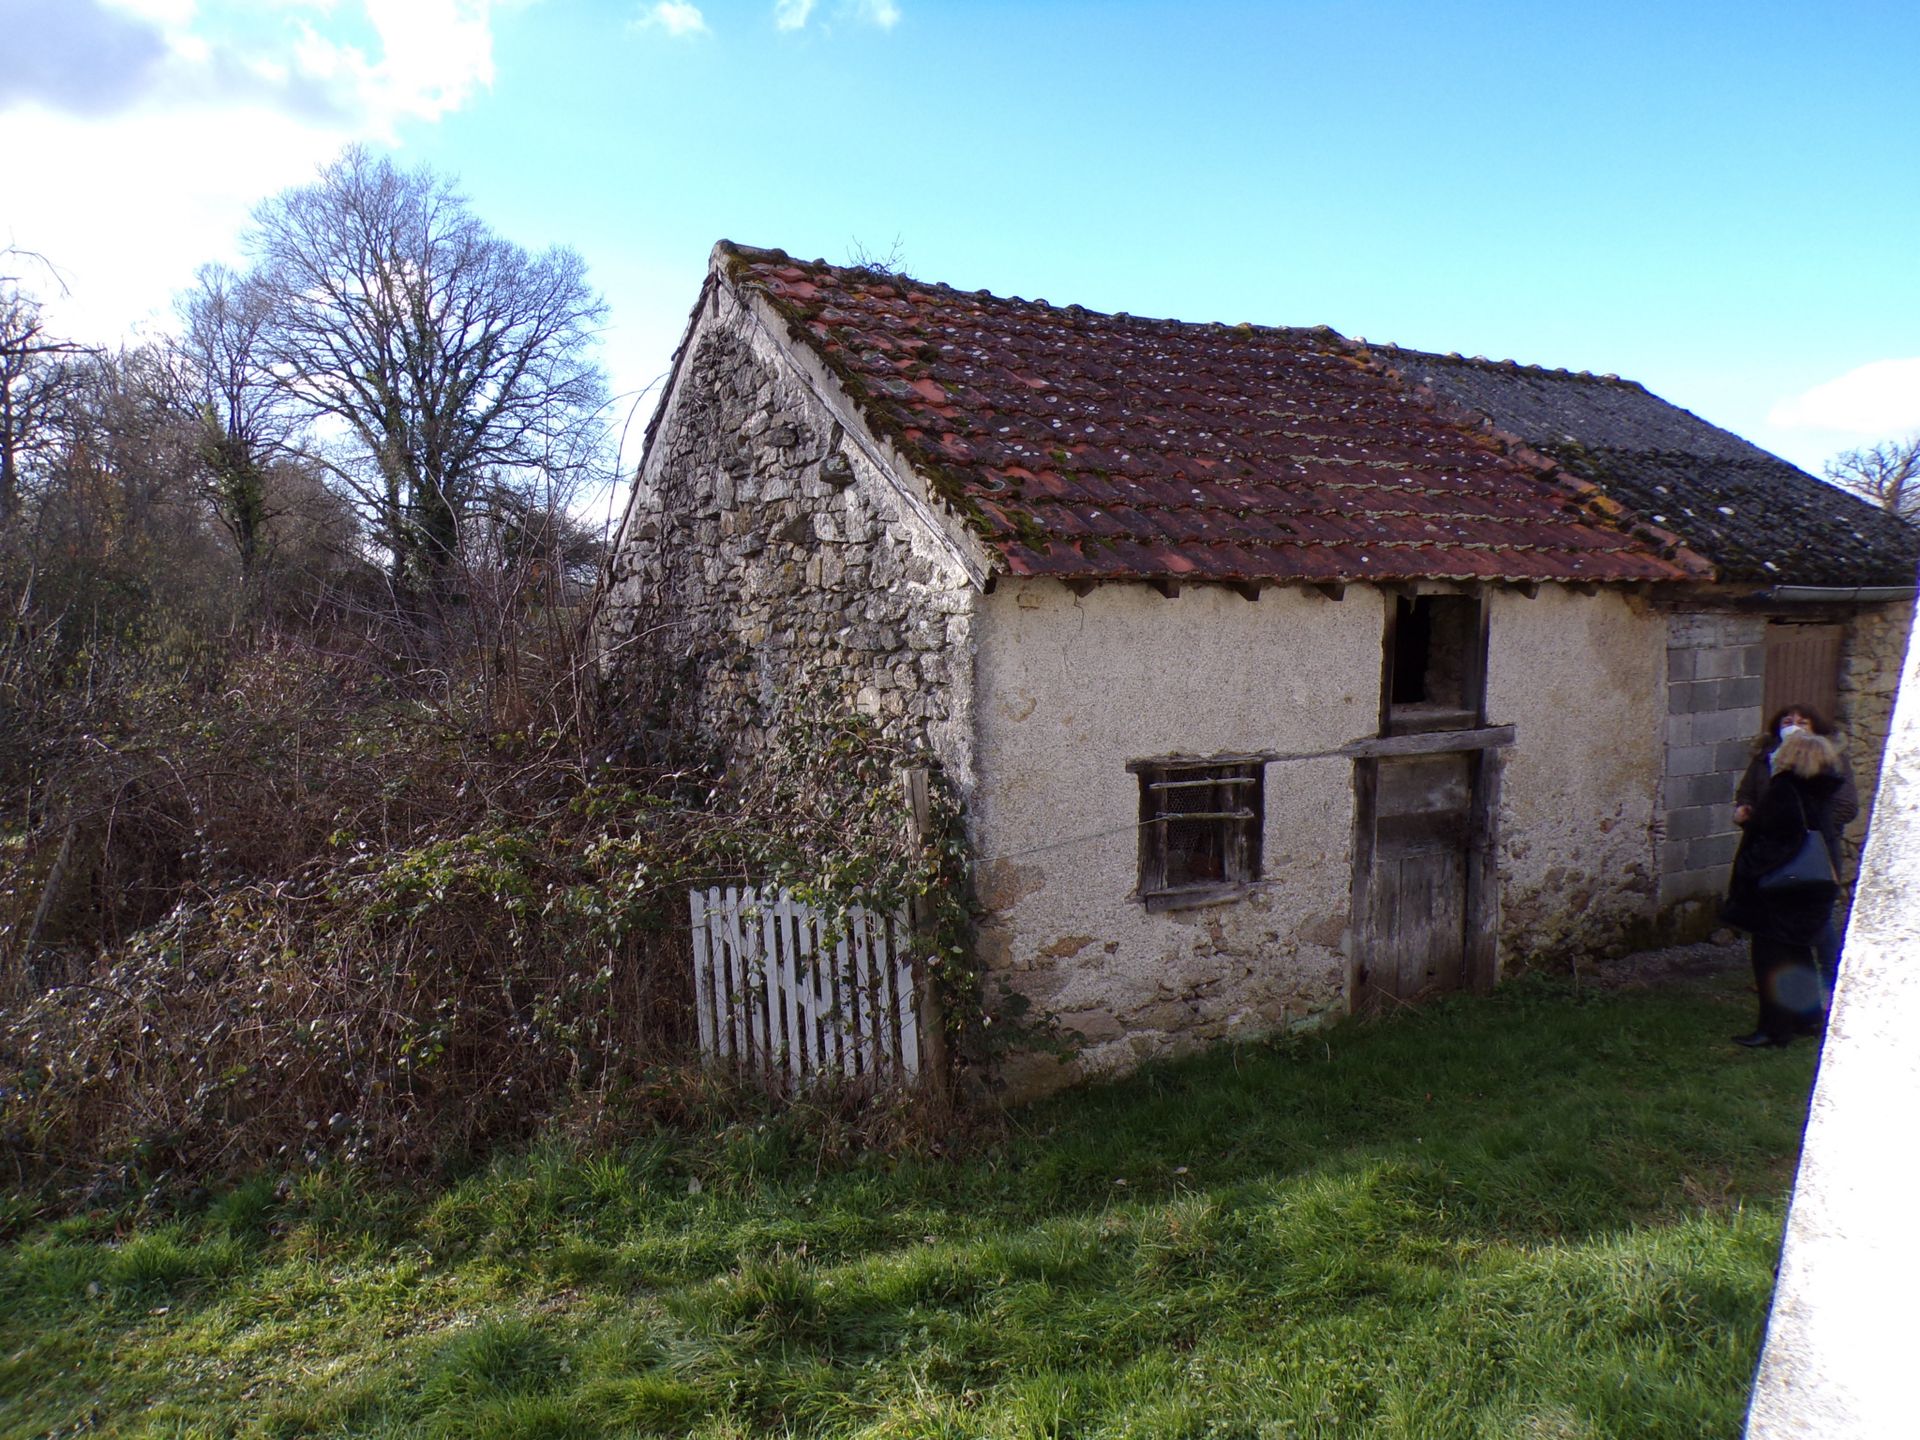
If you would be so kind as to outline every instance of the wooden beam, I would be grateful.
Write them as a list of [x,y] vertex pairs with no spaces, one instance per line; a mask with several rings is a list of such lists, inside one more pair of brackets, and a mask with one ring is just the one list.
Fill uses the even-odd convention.
[[1521,594],[1524,598],[1533,599],[1537,597],[1539,589],[1538,583],[1533,581],[1520,581],[1513,583],[1512,588]]
[[[921,1092],[938,1117],[951,1109],[951,1063],[947,1048],[942,1000],[925,960],[936,951],[937,937],[928,907],[917,898],[909,903],[909,923],[915,939],[913,967],[916,1006],[922,1049]],[[905,767],[900,773],[913,839],[924,846],[934,842],[930,789],[930,772],[926,766]]]
[[1474,649],[1468,660],[1464,682],[1466,704],[1472,711],[1477,724],[1484,725],[1486,720],[1486,683],[1490,651],[1491,596],[1488,587],[1479,587],[1475,594]]
[[1148,582],[1150,587],[1165,598],[1171,599],[1179,597],[1181,589],[1181,582],[1175,579],[1162,577],[1152,579]]
[[1489,748],[1478,753],[1471,763],[1472,809],[1466,880],[1465,954],[1466,980],[1475,993],[1485,994],[1494,989],[1499,973],[1500,888],[1498,842],[1501,779],[1505,755],[1498,749]]
[[1259,581],[1245,581],[1231,582],[1229,587],[1243,598],[1251,602],[1256,602],[1260,599],[1261,587]]
[[1504,748],[1515,743],[1515,726],[1503,725],[1462,730],[1444,730],[1357,740],[1342,748],[1341,752],[1354,758],[1438,754]]
[[1333,759],[1368,759],[1372,758],[1471,752],[1508,747],[1515,743],[1516,728],[1511,724],[1467,729],[1439,730],[1406,735],[1362,738],[1334,748],[1301,752],[1270,751],[1205,755],[1174,754],[1126,761],[1123,768],[1131,773],[1170,767],[1242,765],[1256,763],[1287,763]]
[[1396,587],[1388,587],[1384,593],[1385,606],[1380,665],[1378,675],[1376,734],[1386,735],[1390,730],[1392,711],[1392,697],[1400,606],[1404,593]]
[[1276,758],[1327,758],[1345,753],[1337,750],[1306,756],[1279,756],[1274,752],[1235,752],[1204,755],[1174,754],[1128,760],[1123,767],[1126,772],[1137,774],[1169,768],[1194,767],[1219,767],[1242,766],[1265,763]]
[[932,829],[929,770],[924,765],[904,768],[901,776],[908,803],[913,835],[916,841],[924,843],[929,839]]
[[1306,587],[1318,593],[1330,601],[1338,602],[1344,599],[1345,584],[1336,582],[1313,582]]
[[1352,946],[1349,964],[1348,1000],[1350,1011],[1370,1009],[1374,1002],[1369,972],[1374,956],[1375,938],[1372,920],[1372,884],[1377,842],[1377,804],[1379,765],[1376,759],[1359,758],[1354,766],[1353,783],[1354,790],[1349,932]]
[[1090,579],[1070,579],[1063,582],[1068,590],[1077,597],[1083,597],[1091,593],[1098,582]]

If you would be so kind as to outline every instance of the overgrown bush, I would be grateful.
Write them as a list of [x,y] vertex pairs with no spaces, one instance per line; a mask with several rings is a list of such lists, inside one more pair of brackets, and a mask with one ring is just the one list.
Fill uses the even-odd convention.
[[[963,874],[952,826],[927,844],[909,826],[896,772],[916,760],[831,694],[789,696],[780,740],[750,770],[730,775],[704,763],[694,725],[638,756],[603,741],[575,608],[601,545],[568,516],[564,486],[605,459],[605,437],[583,411],[536,447],[473,450],[459,474],[401,473],[414,455],[393,436],[370,451],[311,431],[314,408],[293,403],[305,375],[264,339],[266,290],[212,268],[185,304],[186,336],[109,355],[43,336],[37,304],[0,274],[0,1172],[108,1186],[337,1158],[415,1168],[562,1121],[656,1112],[692,1080],[685,889],[703,883],[791,884],[823,903],[913,904],[938,939],[928,966],[958,1033],[979,1013],[964,940]],[[595,376],[574,356],[563,401],[591,401]],[[556,281],[590,313],[595,303],[565,266]]]
[[896,773],[910,757],[829,696],[799,697],[782,740],[742,779],[611,764],[597,750],[570,640],[559,630],[516,637],[511,676],[486,673],[473,653],[424,675],[400,673],[382,651],[279,637],[192,669],[128,666],[58,723],[44,716],[32,822],[12,830],[13,866],[0,888],[0,932],[14,976],[14,1003],[0,1014],[0,1114],[5,1151],[18,1171],[110,1187],[341,1157],[416,1170],[564,1121],[642,1117],[679,1104],[692,1060],[686,888],[693,883],[794,882],[828,905],[857,896],[888,906],[917,900],[945,933],[933,971],[968,1016],[955,847],[919,845],[907,825]]

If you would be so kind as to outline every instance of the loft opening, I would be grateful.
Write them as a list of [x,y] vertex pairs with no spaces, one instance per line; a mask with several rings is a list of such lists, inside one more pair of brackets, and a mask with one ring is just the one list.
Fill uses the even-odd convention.
[[1389,735],[1478,726],[1483,708],[1487,642],[1484,599],[1478,595],[1404,594],[1396,597],[1388,628],[1384,729]]
[[1216,757],[1206,760],[1171,758],[1131,762],[1139,784],[1139,865],[1137,897],[1152,911],[1230,899],[1245,892],[1261,875],[1265,759],[1257,757]]

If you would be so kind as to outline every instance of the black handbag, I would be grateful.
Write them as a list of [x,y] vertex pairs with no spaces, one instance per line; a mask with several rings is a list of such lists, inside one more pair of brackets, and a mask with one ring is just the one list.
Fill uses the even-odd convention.
[[1837,891],[1838,884],[1825,836],[1807,824],[1804,802],[1796,789],[1795,799],[1800,808],[1805,837],[1797,852],[1786,862],[1755,880],[1755,888],[1761,892],[1771,894]]

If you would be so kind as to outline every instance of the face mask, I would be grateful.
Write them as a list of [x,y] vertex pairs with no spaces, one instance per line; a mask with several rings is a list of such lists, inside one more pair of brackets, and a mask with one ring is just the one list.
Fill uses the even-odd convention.
[[1813,733],[1809,726],[1799,724],[1782,725],[1780,733],[1782,739],[1794,735],[1809,735]]

